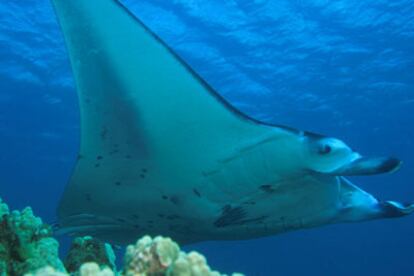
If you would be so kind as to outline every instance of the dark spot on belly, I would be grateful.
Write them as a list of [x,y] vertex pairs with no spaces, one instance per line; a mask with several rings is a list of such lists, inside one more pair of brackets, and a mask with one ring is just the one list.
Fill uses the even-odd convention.
[[228,204],[224,206],[223,206],[221,211],[221,215],[220,215],[213,224],[217,227],[224,227],[230,225],[238,224],[241,221],[246,218],[247,214],[245,210],[241,207],[230,207],[232,206]]
[[85,157],[81,154],[78,154],[77,159],[78,160],[82,159]]
[[135,214],[134,214],[130,217],[136,218],[134,219],[139,219],[139,216]]
[[140,174],[140,178],[143,178],[141,179],[145,178],[145,175],[144,174]]
[[163,218],[166,216],[163,214],[158,214],[158,217]]
[[115,182],[116,187],[117,186],[120,186],[122,184],[120,183],[122,182],[119,181]]
[[101,164],[97,163],[94,165],[96,169],[97,168],[101,166],[99,165]]
[[181,218],[179,215],[168,215],[166,218],[169,220],[175,220]]
[[201,197],[201,196],[200,192],[196,189],[194,187],[193,192],[196,196]]
[[265,185],[261,185],[259,188],[263,191],[267,193],[273,193],[275,191],[272,185],[267,184]]
[[178,196],[174,195],[172,196],[170,196],[170,200],[173,204],[178,205],[180,204],[180,198]]
[[132,226],[136,229],[140,229],[140,226],[136,224],[135,224]]
[[131,159],[132,157],[132,156],[128,154],[129,155],[125,155],[126,160],[127,159]]
[[108,132],[106,127],[103,127],[100,133],[100,136],[102,140],[105,140],[107,136],[107,134]]
[[168,196],[164,195],[163,194],[162,199],[167,200],[168,200]]
[[148,170],[146,168],[142,168],[144,169],[141,169],[142,174],[143,173],[147,173]]
[[116,218],[117,221],[122,223],[126,223],[126,220],[122,218]]
[[247,211],[242,207],[231,207],[231,205],[224,205],[221,211],[221,215],[218,217],[214,223],[215,226],[219,228],[228,226],[241,225],[252,224],[263,223],[263,221],[268,217],[266,216],[262,216],[253,218],[249,218],[247,214]]
[[108,153],[111,155],[113,155],[119,152],[119,150],[117,149],[115,149],[111,151]]
[[90,193],[86,193],[85,195],[85,199],[89,202],[93,201],[92,200],[92,195]]
[[99,154],[96,158],[97,160],[101,160],[103,157],[100,155]]

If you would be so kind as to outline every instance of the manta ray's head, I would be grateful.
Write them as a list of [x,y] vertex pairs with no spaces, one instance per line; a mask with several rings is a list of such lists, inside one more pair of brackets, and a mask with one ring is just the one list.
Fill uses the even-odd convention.
[[383,173],[396,171],[400,167],[401,163],[398,159],[392,158],[386,158],[382,157],[378,158],[370,158],[362,157],[359,153],[355,152],[341,140],[334,138],[315,135],[305,135],[305,145],[307,149],[305,152],[305,160],[307,168],[316,172],[334,175],[367,175]]

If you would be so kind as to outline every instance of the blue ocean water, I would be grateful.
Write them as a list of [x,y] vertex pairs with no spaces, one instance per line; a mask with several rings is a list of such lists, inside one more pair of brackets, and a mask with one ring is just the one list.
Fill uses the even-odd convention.
[[[243,1],[191,0],[162,1],[124,0],[124,4],[163,39],[231,103],[249,115],[263,121],[287,125],[341,138],[363,155],[393,155],[404,161],[404,166],[397,174],[352,178],[354,182],[380,198],[414,202],[414,125],[414,2],[409,0],[396,1],[318,0]],[[79,120],[76,94],[63,39],[50,3],[46,0],[32,1],[5,1],[0,2],[0,143],[2,149],[0,157],[0,194],[15,210],[31,204],[36,213],[52,224],[56,219],[55,209],[74,164],[79,143]],[[414,268],[412,249],[414,245],[414,216],[399,219],[333,226],[295,232],[251,241],[211,242],[185,247],[185,249],[197,249],[206,255],[212,267],[224,272],[238,271],[251,275],[412,275]]]

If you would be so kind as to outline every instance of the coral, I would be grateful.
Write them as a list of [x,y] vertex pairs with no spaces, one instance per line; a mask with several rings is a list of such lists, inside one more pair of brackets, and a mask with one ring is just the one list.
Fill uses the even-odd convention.
[[[22,212],[14,211],[10,212],[7,205],[0,200],[0,276],[15,275],[38,276],[67,276],[71,275],[86,276],[113,276],[117,275],[130,276],[225,276],[218,272],[211,270],[204,256],[196,252],[184,253],[172,239],[159,236],[154,238],[146,236],[140,239],[133,245],[127,247],[124,261],[125,265],[122,273],[117,273],[114,262],[115,258],[111,246],[91,237],[75,238],[65,261],[66,270],[58,256],[58,242],[51,237],[51,228],[43,223],[41,219],[34,216],[30,207],[25,208]],[[242,274],[233,274],[233,276],[242,276]],[[67,268],[70,274],[66,273]]]
[[157,237],[154,239],[148,236],[144,236],[143,238],[139,239],[135,245],[129,245],[126,250],[125,259],[125,275],[136,275],[141,273],[145,273],[149,275],[161,275],[166,272],[168,268],[178,257],[180,250],[178,245],[169,238]]
[[47,266],[40,269],[39,269],[35,272],[25,274],[25,276],[68,276],[69,274],[58,271],[54,268],[50,266]]
[[94,263],[85,263],[80,267],[79,274],[81,276],[113,276],[115,275],[113,271],[111,269],[107,268],[105,268],[101,269],[98,264]]
[[110,269],[115,269],[115,255],[110,245],[102,242],[97,239],[88,236],[84,237],[79,237],[74,240],[64,262],[66,269],[70,272],[76,272],[80,267],[83,263],[94,262],[98,264],[102,267],[106,266],[112,268]]
[[[125,256],[125,265],[123,274],[127,276],[136,276],[141,275],[156,276],[160,275],[173,276],[221,276],[220,272],[212,271],[208,265],[204,256],[196,252],[192,252],[188,253],[182,252],[177,244],[169,238],[166,238],[159,236],[153,239],[148,236],[144,236],[134,245],[128,245]],[[239,276],[243,274],[233,274],[233,276]]]
[[2,203],[2,199],[0,197],[0,219],[5,215],[9,215],[9,209],[7,205],[7,203],[6,205],[3,201]]
[[184,276],[203,275],[220,276],[221,274],[217,272],[211,271],[206,261],[205,257],[200,254],[196,252],[191,252],[187,254],[180,254],[180,256],[175,262],[172,269],[170,275],[175,276],[181,275]]
[[[113,271],[109,268],[105,268],[101,269],[98,264],[94,263],[84,263],[80,268],[77,274],[75,275],[82,276],[113,276],[115,275]],[[38,270],[34,273],[25,274],[25,276],[68,276],[71,274],[63,273],[54,269],[53,267],[48,266]]]
[[47,225],[43,224],[41,219],[34,216],[30,207],[26,208],[21,212],[15,211],[9,212],[6,204],[2,203],[0,199],[0,210],[1,214],[0,219],[0,275],[22,275],[29,271],[33,271],[46,266],[50,266],[60,271],[66,271],[58,256],[58,242],[51,237],[51,229]]

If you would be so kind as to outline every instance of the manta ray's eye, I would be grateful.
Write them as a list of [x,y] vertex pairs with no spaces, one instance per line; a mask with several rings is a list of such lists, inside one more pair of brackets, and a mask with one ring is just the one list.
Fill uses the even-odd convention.
[[319,154],[324,155],[330,153],[332,150],[331,146],[324,144],[326,145],[321,145],[319,148],[318,152]]

